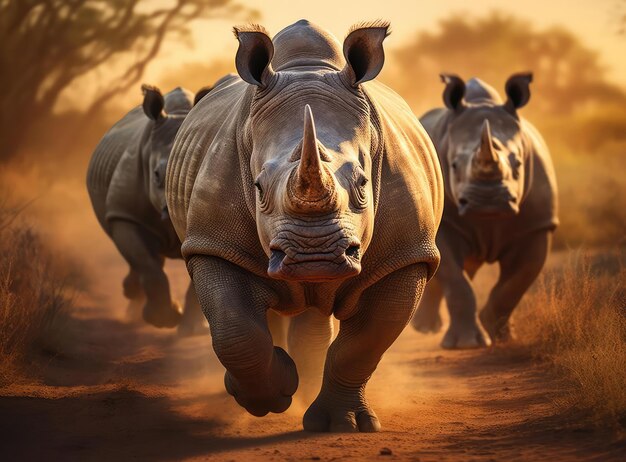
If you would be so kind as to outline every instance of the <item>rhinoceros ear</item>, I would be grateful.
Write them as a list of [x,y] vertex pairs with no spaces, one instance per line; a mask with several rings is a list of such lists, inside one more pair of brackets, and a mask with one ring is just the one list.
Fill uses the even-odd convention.
[[505,85],[505,91],[507,95],[507,99],[505,106],[509,111],[514,113],[517,109],[522,107],[527,104],[530,98],[530,90],[529,86],[533,79],[533,74],[530,72],[521,73],[513,74],[507,81]]
[[447,108],[455,111],[463,108],[464,104],[463,100],[466,88],[464,81],[459,76],[452,74],[440,74],[441,81],[446,85],[443,94],[443,100]]
[[346,60],[346,65],[341,73],[346,76],[353,87],[373,79],[377,76],[383,67],[385,58],[383,46],[382,45],[385,38],[390,34],[389,27],[389,23],[384,21],[379,21],[371,23],[361,24],[353,26],[345,40],[343,46],[343,53]]
[[146,116],[155,121],[165,116],[163,111],[164,105],[164,99],[162,93],[157,87],[145,84],[143,84],[141,88],[144,95],[143,109]]
[[211,86],[208,86],[201,88],[195,95],[193,104],[194,106],[205,96],[212,91],[213,87]]
[[235,62],[238,73],[241,78],[248,83],[261,87],[265,87],[274,73],[270,65],[274,52],[274,46],[267,32],[262,26],[256,25],[241,27],[236,27],[233,29],[235,36],[239,42],[239,47],[236,56]]

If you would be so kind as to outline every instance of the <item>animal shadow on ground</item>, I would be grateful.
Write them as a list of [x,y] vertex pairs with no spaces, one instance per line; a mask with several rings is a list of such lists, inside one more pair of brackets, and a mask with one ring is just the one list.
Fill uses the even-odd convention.
[[4,460],[141,460],[163,461],[180,459],[237,448],[267,445],[307,437],[301,432],[296,432],[263,437],[227,436],[215,436],[222,424],[219,420],[190,418],[172,411],[170,399],[163,397],[151,397],[130,389],[122,388],[115,390],[54,399],[43,397],[0,397],[0,442],[1,452]]

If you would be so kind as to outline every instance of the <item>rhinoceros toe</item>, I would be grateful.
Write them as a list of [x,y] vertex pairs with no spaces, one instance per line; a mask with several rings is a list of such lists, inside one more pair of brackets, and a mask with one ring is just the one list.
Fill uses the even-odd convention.
[[473,322],[471,323],[463,323],[451,324],[446,333],[441,343],[442,348],[447,349],[470,349],[488,347],[491,343],[488,335],[478,326],[477,322]]
[[363,401],[347,406],[339,401],[334,403],[332,399],[325,399],[318,396],[305,413],[303,420],[303,426],[305,431],[316,432],[335,432],[339,433],[354,432],[377,432],[381,430],[381,425],[379,420],[374,411]]

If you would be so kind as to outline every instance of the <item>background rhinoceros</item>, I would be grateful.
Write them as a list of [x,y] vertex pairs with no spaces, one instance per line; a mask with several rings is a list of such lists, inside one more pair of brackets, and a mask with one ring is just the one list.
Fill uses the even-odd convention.
[[[226,369],[226,390],[251,413],[258,416],[286,410],[298,385],[298,372],[289,354],[274,345],[265,316],[269,309],[294,317],[289,330],[288,349],[306,380],[313,375],[301,364],[325,365],[321,391],[303,418],[306,431],[376,431],[381,427],[363,392],[380,359],[411,318],[427,279],[434,273],[440,258],[434,240],[443,204],[442,180],[433,146],[409,107],[396,93],[374,80],[384,64],[383,41],[389,32],[387,23],[354,26],[342,45],[327,32],[303,19],[280,32],[272,41],[261,27],[234,29],[240,45],[235,59],[239,76],[224,80],[192,110],[178,134],[168,168],[166,191],[172,221],[183,243],[182,250],[211,330],[214,350]],[[334,315],[341,321],[340,333],[326,352],[332,335],[329,316]]]
[[[157,88],[143,85],[144,97],[143,105],[130,111],[106,133],[94,151],[87,171],[87,188],[96,215],[101,225],[130,266],[130,270],[123,283],[124,295],[133,302],[145,301],[143,316],[146,321],[158,327],[174,327],[180,323],[179,332],[186,335],[198,331],[204,322],[191,284],[185,298],[184,315],[177,302],[171,299],[168,279],[163,270],[165,258],[181,258],[180,243],[170,221],[165,199],[164,186],[167,162],[176,134],[192,105],[194,95],[179,87],[163,96]],[[195,98],[197,102],[211,90],[207,87],[199,91]]]
[[445,296],[450,314],[450,325],[441,344],[446,348],[468,348],[488,345],[490,340],[481,329],[476,318],[476,300],[470,281],[483,262],[500,264],[500,277],[479,317],[491,340],[505,339],[510,335],[509,317],[524,293],[539,274],[549,251],[552,232],[558,224],[556,182],[549,152],[538,131],[516,112],[530,99],[531,74],[514,74],[505,84],[507,100],[503,103],[496,91],[478,79],[470,79],[466,85],[459,77],[451,75],[441,76],[446,85],[443,97],[446,108],[434,109],[420,119],[436,146],[445,182],[445,202],[443,220],[436,239],[442,257],[441,266],[435,278],[428,284],[422,301],[413,321],[414,328],[424,332],[438,331],[441,325],[439,310],[441,299]]

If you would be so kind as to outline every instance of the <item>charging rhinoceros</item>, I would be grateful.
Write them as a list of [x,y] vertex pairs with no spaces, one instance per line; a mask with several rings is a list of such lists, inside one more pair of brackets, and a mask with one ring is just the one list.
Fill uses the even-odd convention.
[[[435,278],[429,283],[412,323],[416,329],[425,332],[438,331],[441,326],[439,307],[441,299],[445,297],[450,315],[450,326],[442,341],[443,348],[471,348],[489,345],[490,341],[504,340],[510,336],[509,318],[520,299],[542,269],[550,247],[552,232],[558,224],[556,183],[549,151],[537,130],[517,113],[530,99],[531,73],[512,75],[505,84],[507,99],[504,103],[493,88],[478,79],[471,79],[466,83],[455,75],[443,75],[445,108],[434,109],[423,116],[421,121],[435,144],[444,176],[445,190],[444,216],[436,240],[442,256],[441,266]],[[473,276],[484,262],[500,264],[500,276],[480,314],[480,319],[489,336],[483,332],[476,317],[476,302],[471,283]]]
[[[167,211],[164,188],[166,166],[175,135],[192,106],[194,95],[179,87],[163,96],[157,88],[143,85],[144,97],[143,105],[130,111],[106,133],[94,151],[87,171],[87,187],[95,213],[101,225],[130,266],[130,270],[123,283],[124,295],[132,301],[140,303],[144,298],[143,316],[146,321],[158,327],[173,327],[179,324],[179,334],[188,335],[201,331],[204,322],[192,284],[188,289],[185,299],[185,308],[182,314],[177,302],[172,301],[167,277],[163,270],[165,258],[181,258],[180,242],[173,228]],[[211,88],[204,88],[196,96],[197,101],[207,94]]]
[[[239,76],[223,81],[192,110],[177,135],[167,174],[166,194],[172,220],[182,242],[182,251],[210,326],[214,350],[226,369],[225,389],[254,416],[287,410],[298,385],[301,357],[324,367],[321,391],[304,416],[304,429],[312,431],[376,431],[381,427],[363,392],[381,357],[410,320],[428,278],[435,272],[439,259],[435,236],[443,205],[442,180],[434,148],[420,124],[402,98],[381,83],[372,81],[384,65],[383,41],[389,32],[386,22],[353,26],[342,46],[331,34],[303,19],[278,33],[272,41],[262,27],[235,28],[239,46],[235,61]],[[288,352],[275,346],[266,321],[267,310],[295,316],[289,329]],[[331,314],[340,320],[340,332],[331,345]]]

